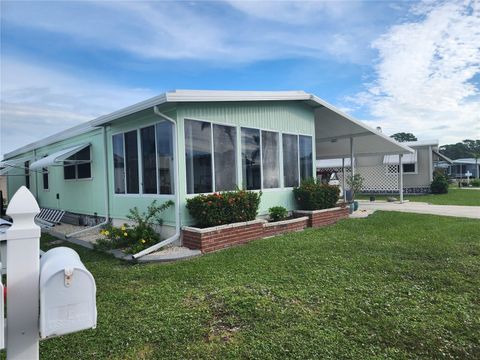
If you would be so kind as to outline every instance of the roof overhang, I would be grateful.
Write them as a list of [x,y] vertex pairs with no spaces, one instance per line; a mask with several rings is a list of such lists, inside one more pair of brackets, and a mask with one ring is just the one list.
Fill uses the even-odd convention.
[[434,154],[440,158],[441,159],[445,161],[450,164],[453,164],[453,160],[452,160],[444,155],[442,154],[438,151],[432,149],[433,154]]
[[[400,160],[400,158],[399,154],[392,154],[390,155],[385,155],[384,157],[383,164],[386,165],[398,165]],[[405,154],[402,158],[402,164],[413,164],[417,163],[417,150],[413,153],[409,154]]]
[[351,153],[351,139],[353,139],[353,151],[355,156],[367,156],[383,154],[403,154],[414,153],[414,150],[403,144],[398,142],[379,131],[355,119],[339,110],[315,96],[310,100],[319,105],[315,109],[316,159],[328,159],[335,158],[350,157]]
[[89,143],[85,143],[64,149],[56,152],[32,163],[28,169],[33,170],[44,168],[51,166],[63,166],[65,161],[71,156],[84,149],[90,145]]
[[198,90],[177,90],[165,93],[92,120],[39,141],[22,147],[9,153],[5,154],[5,158],[12,157],[68,138],[74,136],[91,131],[98,127],[107,125],[116,120],[143,110],[167,103],[204,102],[276,101],[300,101],[314,108],[317,143],[317,158],[331,158],[346,157],[350,155],[349,138],[355,138],[355,154],[359,156],[366,155],[392,153],[410,153],[414,151],[407,146],[402,145],[385,135],[342,112],[316,96],[302,91],[220,91]]

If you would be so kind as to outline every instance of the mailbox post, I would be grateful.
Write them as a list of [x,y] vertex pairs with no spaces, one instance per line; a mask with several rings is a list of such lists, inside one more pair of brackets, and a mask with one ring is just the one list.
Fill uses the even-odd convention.
[[[6,344],[7,360],[39,360],[39,340],[71,333],[96,327],[97,318],[96,303],[96,287],[94,278],[81,261],[77,253],[72,249],[64,247],[57,247],[46,252],[40,261],[40,227],[35,224],[34,219],[40,210],[36,200],[26,187],[22,186],[13,196],[6,213],[13,218],[13,224],[6,232],[7,294],[7,309]],[[0,302],[0,326],[3,331],[3,301]],[[0,348],[3,348],[3,332],[0,330]],[[0,280],[0,290],[4,289]],[[3,300],[3,290],[0,295]]]
[[34,360],[39,359],[39,329],[38,325],[39,313],[39,252],[40,227],[35,224],[34,217],[41,211],[34,197],[26,187],[22,186],[12,198],[6,212],[13,220],[13,224],[7,231],[7,277],[8,281],[7,302],[7,313],[8,319],[6,335],[7,360],[25,359]]

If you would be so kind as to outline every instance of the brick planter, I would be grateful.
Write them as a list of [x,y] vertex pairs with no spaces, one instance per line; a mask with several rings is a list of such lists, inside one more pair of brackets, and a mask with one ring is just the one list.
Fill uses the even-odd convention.
[[254,221],[236,223],[207,228],[183,227],[183,245],[191,249],[198,249],[205,253],[218,250],[232,246],[246,243],[252,240],[262,238],[263,236],[265,220],[252,220]]
[[316,228],[332,224],[334,224],[340,220],[348,218],[349,212],[348,208],[344,207],[337,207],[333,208],[320,210],[309,211],[305,210],[298,210],[293,212],[298,216],[308,216],[308,227]]
[[308,225],[309,218],[306,216],[296,218],[282,221],[267,223],[263,223],[263,237],[268,237],[282,234],[291,232],[300,231],[304,230]]

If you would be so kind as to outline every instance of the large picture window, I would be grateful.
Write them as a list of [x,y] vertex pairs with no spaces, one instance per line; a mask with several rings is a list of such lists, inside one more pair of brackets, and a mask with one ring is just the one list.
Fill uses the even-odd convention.
[[[137,194],[141,192],[145,194],[173,194],[174,170],[173,124],[167,121],[161,122],[141,129],[114,135],[112,137],[115,194]],[[140,147],[140,160],[138,157],[139,145]],[[138,144],[138,134],[140,137],[140,144]]]
[[262,158],[263,180],[263,188],[276,188],[280,187],[279,158],[279,134],[276,132],[266,131],[262,131]]
[[83,149],[79,151],[65,160],[64,171],[64,180],[85,179],[89,179],[92,177],[91,172],[91,163],[90,146],[88,146]]
[[248,190],[255,190],[261,188],[261,162],[260,139],[260,130],[245,128],[241,128],[242,150],[242,164],[243,186]]
[[299,185],[298,157],[298,135],[283,134],[282,139],[283,151],[284,187],[295,187]]

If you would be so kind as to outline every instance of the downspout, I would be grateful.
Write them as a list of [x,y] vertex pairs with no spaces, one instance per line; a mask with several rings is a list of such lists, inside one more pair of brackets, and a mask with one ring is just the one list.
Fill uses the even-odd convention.
[[161,118],[170,122],[173,124],[173,147],[175,164],[174,165],[175,168],[174,173],[174,189],[176,197],[175,206],[175,234],[168,238],[152,246],[137,253],[132,256],[135,259],[137,259],[161,248],[162,247],[174,242],[179,239],[180,235],[180,193],[178,183],[179,176],[178,169],[178,149],[177,124],[175,120],[165,115],[159,111],[157,106],[154,106],[153,109],[154,113]]
[[[35,186],[36,200],[39,201],[38,192],[38,181],[37,172],[34,172],[35,176]],[[33,150],[34,161],[36,161],[36,149]],[[43,170],[42,172],[42,181],[43,179]],[[30,171],[30,169],[28,169],[29,173]],[[29,174],[30,177],[30,172]]]
[[106,125],[102,125],[103,143],[104,166],[105,172],[104,180],[105,200],[105,221],[102,222],[94,226],[83,229],[82,230],[65,235],[66,238],[72,237],[77,235],[100,227],[105,225],[109,223],[109,191],[108,168],[108,161],[107,144]]

